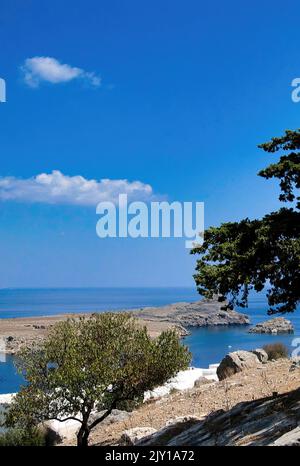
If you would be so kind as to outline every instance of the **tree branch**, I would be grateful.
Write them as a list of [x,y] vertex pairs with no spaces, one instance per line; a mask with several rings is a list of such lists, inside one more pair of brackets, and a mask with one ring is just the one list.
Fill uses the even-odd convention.
[[97,419],[93,422],[92,423],[89,427],[88,426],[89,430],[91,430],[105,419],[110,415],[112,411],[115,407],[116,405],[116,401],[114,401],[112,405],[101,417]]
[[64,422],[69,420],[73,420],[78,422],[82,424],[82,420],[79,419],[73,416],[68,417],[63,419],[60,419],[56,417],[47,417],[46,421],[55,420],[60,422]]

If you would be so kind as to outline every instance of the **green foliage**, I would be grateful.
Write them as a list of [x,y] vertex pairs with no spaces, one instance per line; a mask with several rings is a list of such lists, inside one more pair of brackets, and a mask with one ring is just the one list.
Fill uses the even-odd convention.
[[237,304],[243,307],[247,306],[249,290],[261,291],[265,285],[269,284],[268,299],[270,307],[268,314],[290,312],[295,309],[300,300],[300,199],[296,192],[300,186],[300,152],[295,151],[300,148],[300,130],[297,131],[287,131],[282,138],[274,138],[271,142],[259,146],[268,152],[275,152],[281,149],[285,151],[292,150],[289,154],[282,155],[278,163],[271,165],[258,174],[266,178],[276,177],[280,179],[281,194],[279,199],[284,202],[291,202],[292,206],[269,214],[258,220],[243,219],[242,221],[225,223],[218,227],[211,227],[205,233],[203,245],[192,249],[191,254],[200,254],[196,267],[195,280],[199,293],[210,298],[214,293],[218,293],[229,296],[231,306]]
[[275,360],[283,358],[288,358],[289,354],[288,348],[282,343],[275,343],[273,344],[268,344],[263,346],[264,351],[265,350],[268,355],[269,360]]
[[42,433],[37,430],[39,429],[10,429],[4,433],[0,434],[0,447],[5,446],[45,446],[46,444],[45,438]]
[[296,131],[291,131],[287,130],[282,138],[273,138],[270,143],[261,144],[259,147],[268,152],[273,153],[279,150],[292,151],[288,154],[282,155],[278,163],[274,164],[259,172],[259,175],[267,179],[274,177],[280,179],[280,187],[282,192],[279,198],[281,201],[288,202],[297,201],[297,208],[300,209],[300,197],[295,195],[295,190],[300,188],[300,153],[295,151],[300,149],[300,130]]
[[[150,390],[166,381],[180,370],[188,367],[190,360],[190,354],[186,348],[181,345],[175,332],[171,331],[163,332],[157,339],[151,339],[144,328],[140,327],[129,314],[111,313],[102,313],[88,318],[70,319],[55,325],[47,339],[35,347],[23,349],[18,356],[18,368],[24,375],[28,383],[16,396],[7,416],[7,425],[35,425],[44,420],[56,419],[61,420],[76,419],[79,423],[78,445],[87,444],[88,435],[93,428],[108,416],[113,409],[129,403],[135,404],[141,401],[146,390]],[[91,416],[95,410],[106,412],[102,417]]]

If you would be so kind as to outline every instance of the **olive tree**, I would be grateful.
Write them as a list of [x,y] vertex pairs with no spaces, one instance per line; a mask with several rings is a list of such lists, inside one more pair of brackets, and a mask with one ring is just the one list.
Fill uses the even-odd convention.
[[150,338],[145,327],[141,327],[128,313],[104,313],[81,318],[78,320],[72,319],[56,324],[46,339],[33,347],[25,347],[18,356],[18,369],[23,373],[27,383],[16,396],[7,415],[6,425],[35,426],[46,420],[57,420],[61,422],[72,419],[78,421],[79,427],[77,438],[77,446],[87,446],[90,432],[117,408],[129,403],[138,403],[142,401],[144,392],[164,383],[179,371],[188,367],[190,360],[190,354],[186,347],[182,346],[175,331],[171,330],[162,333],[155,339]]

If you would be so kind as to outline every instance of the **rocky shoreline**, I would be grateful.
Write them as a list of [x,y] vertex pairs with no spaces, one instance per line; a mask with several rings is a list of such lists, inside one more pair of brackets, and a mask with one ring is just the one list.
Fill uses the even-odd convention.
[[[171,328],[175,329],[181,338],[189,335],[189,328],[215,326],[249,325],[250,321],[247,315],[238,312],[227,308],[227,302],[222,299],[215,298],[211,300],[204,300],[191,303],[184,302],[172,304],[160,307],[150,307],[128,310],[129,309],[120,310],[120,312],[130,312],[138,321],[142,325],[146,325],[150,336],[154,337],[158,336],[161,332]],[[4,343],[4,351],[8,354],[14,354],[23,346],[43,339],[55,323],[65,320],[70,317],[77,318],[84,315],[87,316],[90,314],[65,314],[47,317],[18,318],[6,319],[0,319],[0,337]]]

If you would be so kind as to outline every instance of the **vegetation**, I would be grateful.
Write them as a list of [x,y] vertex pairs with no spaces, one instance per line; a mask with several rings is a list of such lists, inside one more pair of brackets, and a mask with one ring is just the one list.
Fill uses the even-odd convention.
[[284,358],[288,358],[289,354],[289,352],[287,346],[282,343],[276,343],[272,344],[268,344],[263,346],[263,348],[266,352],[268,355],[269,360],[275,360]]
[[5,446],[45,446],[46,442],[45,438],[41,432],[37,429],[31,428],[33,429],[9,429],[7,432],[0,434],[0,447]]
[[300,182],[300,130],[295,131],[286,131],[283,137],[273,138],[271,142],[258,146],[268,153],[275,153],[282,151],[279,161],[259,172],[259,177],[279,179],[281,192],[279,199],[283,202],[290,203],[290,207],[282,207],[277,211],[266,215],[261,219],[251,220],[247,218],[237,222],[224,223],[219,227],[211,227],[205,233],[203,245],[195,247],[190,253],[195,254],[200,254],[196,267],[195,281],[200,294],[210,298],[215,292],[228,296],[231,307],[235,304],[243,307],[247,306],[249,290],[253,289],[259,292],[268,284],[268,292],[269,314],[290,312],[294,311],[300,300],[300,198],[299,194]]
[[186,348],[180,344],[178,337],[174,331],[163,332],[157,339],[150,339],[145,328],[141,328],[129,314],[115,313],[102,313],[88,318],[72,319],[56,324],[47,339],[33,347],[23,349],[18,358],[18,368],[24,375],[27,383],[16,396],[6,417],[7,426],[32,427],[45,420],[57,420],[61,422],[70,419],[78,421],[79,427],[76,443],[80,446],[87,446],[90,432],[116,408],[122,408],[124,404],[141,402],[145,391],[150,390],[165,382],[179,371],[188,367],[190,360],[190,354]]

